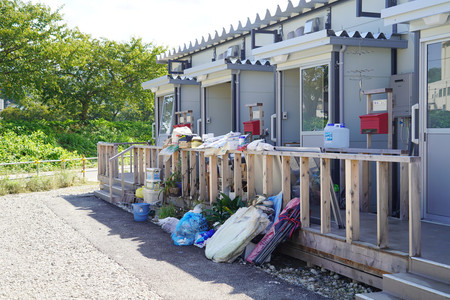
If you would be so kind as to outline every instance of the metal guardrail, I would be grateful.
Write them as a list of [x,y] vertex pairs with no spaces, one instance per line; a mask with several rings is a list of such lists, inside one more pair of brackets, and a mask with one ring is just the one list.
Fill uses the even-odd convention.
[[96,160],[99,158],[97,157],[90,157],[86,158],[83,154],[82,158],[69,159],[51,160],[39,160],[22,162],[2,163],[0,163],[0,167],[3,166],[19,165],[26,164],[36,164],[36,171],[38,176],[40,170],[39,166],[42,162],[43,163],[62,162],[62,168],[65,169],[66,167],[66,162],[71,161],[82,161],[82,168],[83,178],[85,178],[86,166],[86,161],[89,160]]

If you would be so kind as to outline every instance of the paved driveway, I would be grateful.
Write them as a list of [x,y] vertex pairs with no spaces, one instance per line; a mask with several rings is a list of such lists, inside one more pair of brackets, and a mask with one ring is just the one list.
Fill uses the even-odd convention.
[[85,186],[83,187],[62,189],[44,193],[23,194],[0,197],[1,208],[0,213],[0,298],[95,298],[200,299],[323,299],[316,294],[280,280],[250,265],[234,264],[219,264],[207,260],[204,255],[204,250],[191,246],[174,246],[169,235],[150,222],[139,223],[133,221],[132,215],[112,205],[94,197],[92,193],[98,186]]

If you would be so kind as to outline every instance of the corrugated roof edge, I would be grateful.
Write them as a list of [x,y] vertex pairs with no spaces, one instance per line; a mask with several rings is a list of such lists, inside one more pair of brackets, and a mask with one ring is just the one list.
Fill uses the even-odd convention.
[[236,29],[231,25],[228,31],[223,27],[221,35],[216,29],[213,38],[210,33],[206,39],[204,35],[199,43],[197,38],[193,44],[192,40],[187,46],[186,42],[182,48],[181,44],[177,49],[171,49],[157,56],[157,61],[161,63],[187,54],[195,52],[207,47],[224,42],[228,39],[240,36],[249,32],[253,29],[262,28],[266,27],[285,18],[290,17],[294,14],[298,15],[304,12],[308,12],[313,9],[319,8],[327,4],[340,1],[341,0],[311,0],[307,2],[306,0],[299,0],[296,6],[294,6],[291,0],[289,0],[286,8],[283,12],[278,4],[275,12],[272,16],[268,8],[264,17],[262,20],[259,14],[256,14],[255,21],[252,23],[248,17],[245,26],[243,26],[240,20]]

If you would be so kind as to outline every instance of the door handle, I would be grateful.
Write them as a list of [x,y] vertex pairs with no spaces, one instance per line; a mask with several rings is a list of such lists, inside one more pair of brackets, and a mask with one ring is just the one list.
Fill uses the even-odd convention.
[[274,132],[275,134],[275,126],[276,114],[272,114],[271,117],[271,132],[270,137],[271,135],[271,141],[276,143],[276,140],[277,142]]
[[415,104],[411,107],[411,139],[412,143],[418,144],[419,143],[418,134],[416,131],[416,111],[418,111],[419,107],[419,103]]

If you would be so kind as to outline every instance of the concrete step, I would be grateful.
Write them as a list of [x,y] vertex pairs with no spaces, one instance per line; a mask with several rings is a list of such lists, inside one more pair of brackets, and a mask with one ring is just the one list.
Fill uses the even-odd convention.
[[113,194],[112,200],[111,198],[110,200],[110,195],[109,191],[101,190],[96,190],[98,191],[94,191],[94,196],[96,196],[96,197],[111,203],[118,203],[121,199],[122,198],[118,196]]
[[421,258],[412,257],[410,261],[410,268],[409,272],[431,278],[442,282],[450,285],[450,265],[448,265],[436,262]]
[[398,273],[396,274],[385,274],[383,277],[383,292],[397,296],[403,299],[421,300],[422,299],[450,299],[450,286],[442,282],[423,276],[411,273]]
[[401,298],[394,296],[384,292],[376,292],[374,293],[370,293],[356,294],[355,297],[356,300],[400,300]]

